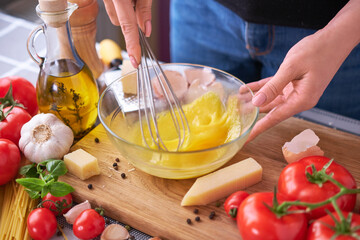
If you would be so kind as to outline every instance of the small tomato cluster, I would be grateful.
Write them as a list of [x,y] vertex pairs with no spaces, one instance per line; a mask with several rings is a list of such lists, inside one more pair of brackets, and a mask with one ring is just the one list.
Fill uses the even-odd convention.
[[21,155],[18,145],[20,137],[20,132],[23,125],[31,119],[38,111],[38,106],[36,98],[36,91],[34,86],[27,80],[21,77],[14,77],[8,77],[0,78],[0,185],[4,185],[16,176],[20,167]]
[[339,236],[346,237],[341,239],[360,239],[360,215],[352,212],[354,210],[356,202],[356,194],[360,192],[357,188],[355,180],[349,171],[329,158],[321,156],[310,156],[290,164],[284,168],[279,177],[278,184],[274,192],[259,192],[250,195],[243,191],[236,192],[228,197],[224,204],[225,211],[231,218],[237,221],[237,225],[241,235],[244,240],[270,239],[285,240],[303,240],[334,239]]

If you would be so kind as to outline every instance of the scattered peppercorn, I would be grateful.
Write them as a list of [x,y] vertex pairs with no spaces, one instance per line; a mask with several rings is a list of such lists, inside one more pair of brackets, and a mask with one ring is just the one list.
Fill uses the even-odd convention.
[[213,219],[215,217],[215,213],[216,212],[212,211],[209,216],[209,219]]
[[132,230],[130,229],[132,228],[128,225],[125,225],[124,228],[128,231]]
[[100,141],[96,136],[95,141],[97,143],[101,142]]
[[92,189],[93,187],[93,185],[92,184],[88,184],[88,189]]
[[192,211],[196,214],[200,213],[199,212],[199,209],[196,208]]
[[115,159],[116,162],[120,162],[120,159],[118,158]]
[[216,202],[216,207],[220,207],[221,205],[221,203],[220,202]]
[[195,216],[195,221],[199,222],[200,221],[200,217],[198,215],[196,218]]
[[114,170],[118,170],[118,166],[112,167],[114,168]]
[[186,221],[188,222],[186,223],[190,225],[192,223],[191,219],[188,218]]
[[114,167],[118,166],[116,162],[114,164],[113,162],[113,167]]
[[121,173],[121,176],[124,180],[126,178],[126,174],[125,173]]

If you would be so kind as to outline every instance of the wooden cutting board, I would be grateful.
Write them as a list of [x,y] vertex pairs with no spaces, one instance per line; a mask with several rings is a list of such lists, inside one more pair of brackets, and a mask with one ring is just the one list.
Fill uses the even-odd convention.
[[[69,173],[60,180],[70,183],[75,189],[74,199],[77,203],[88,199],[93,207],[100,206],[104,208],[107,216],[129,225],[152,236],[158,236],[163,239],[180,240],[241,239],[235,222],[227,217],[222,206],[218,207],[213,203],[206,206],[186,207],[181,207],[180,203],[184,195],[196,179],[178,180],[163,179],[151,176],[139,170],[130,171],[134,167],[125,160],[110,142],[102,125],[100,125],[72,147],[71,151],[81,148],[98,158],[101,174],[83,182]],[[313,129],[320,138],[319,146],[324,150],[326,156],[333,158],[349,170],[360,185],[360,137],[332,129],[297,118],[290,118],[272,129],[266,132],[244,147],[226,166],[249,157],[256,159],[263,166],[263,181],[247,189],[249,193],[261,191],[272,191],[277,182],[278,177],[281,171],[286,165],[281,149],[282,145],[307,128]],[[116,158],[120,158],[118,171],[114,170],[112,166]],[[212,220],[208,217],[211,211],[216,211],[216,216]],[[91,191],[87,187],[90,182],[94,186]],[[186,221],[189,217],[193,223],[189,226]],[[200,216],[201,222],[194,221],[196,216]],[[195,208],[200,209],[198,214],[192,213]],[[122,172],[126,173],[125,180],[121,176]],[[99,143],[95,143],[95,138],[99,138]],[[223,203],[226,199],[222,199],[218,202]]]

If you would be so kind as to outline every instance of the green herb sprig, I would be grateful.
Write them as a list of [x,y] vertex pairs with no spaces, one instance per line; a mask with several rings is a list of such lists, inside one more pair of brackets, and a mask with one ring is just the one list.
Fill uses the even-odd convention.
[[33,164],[23,166],[20,170],[20,174],[24,176],[24,178],[15,179],[17,180],[15,181],[25,187],[27,192],[32,199],[42,198],[48,193],[56,197],[61,197],[66,195],[74,191],[74,188],[67,183],[58,181],[58,177],[67,174],[67,169],[65,163],[61,160],[54,160],[52,159],[41,162],[37,165],[33,163]]

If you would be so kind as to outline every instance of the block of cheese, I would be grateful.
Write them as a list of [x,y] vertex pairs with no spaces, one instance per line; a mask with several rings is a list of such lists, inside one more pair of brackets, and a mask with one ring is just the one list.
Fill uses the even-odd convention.
[[[125,93],[132,94],[136,94],[137,92],[137,85],[136,74],[131,76],[126,76],[122,78],[121,83],[122,81],[123,91]],[[122,66],[121,69],[121,75],[123,76],[132,71],[136,70],[132,65],[130,61],[131,60],[123,60]]]
[[78,149],[78,150],[72,152],[64,156],[64,161],[67,168],[70,173],[76,176],[82,180],[85,180],[95,175],[99,175],[100,174],[100,170],[98,164],[97,158],[88,153],[82,149]]
[[200,205],[205,205],[223,198],[228,196],[234,192],[238,191],[253,185],[261,181],[262,179],[262,168],[260,164],[256,162],[253,158],[248,158],[239,162],[219,170],[204,176],[198,178],[186,194],[181,202],[181,206]]

